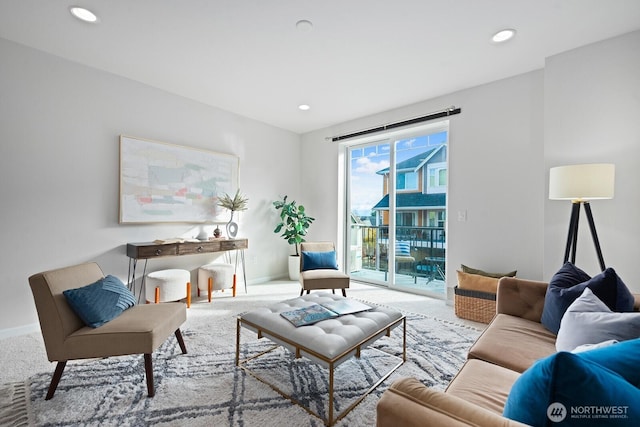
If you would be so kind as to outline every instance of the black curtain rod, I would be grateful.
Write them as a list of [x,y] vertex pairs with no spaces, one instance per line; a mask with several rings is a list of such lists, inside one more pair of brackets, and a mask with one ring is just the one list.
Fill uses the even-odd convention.
[[461,113],[461,108],[452,107],[448,108],[448,109],[411,119],[380,126],[344,135],[336,136],[331,138],[332,142],[340,141],[346,139],[383,131],[414,124],[449,116]]

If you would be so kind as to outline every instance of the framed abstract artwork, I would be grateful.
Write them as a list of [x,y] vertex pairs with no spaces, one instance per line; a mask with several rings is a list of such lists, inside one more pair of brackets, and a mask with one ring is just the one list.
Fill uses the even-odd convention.
[[239,160],[237,156],[121,135],[120,140],[120,170],[119,223],[144,223],[173,222],[190,223],[223,222],[228,220],[229,213],[217,205],[218,197],[224,193],[233,195],[238,188]]

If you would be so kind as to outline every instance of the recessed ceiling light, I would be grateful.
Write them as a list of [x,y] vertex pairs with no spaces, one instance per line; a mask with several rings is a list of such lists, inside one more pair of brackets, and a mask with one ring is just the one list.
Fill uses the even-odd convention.
[[310,109],[310,106],[306,104],[302,104],[298,106],[299,109],[303,111],[306,111]]
[[296,24],[296,28],[301,32],[310,32],[313,28],[313,23],[308,20],[299,20]]
[[492,36],[492,41],[496,43],[500,43],[505,42],[509,40],[515,36],[516,32],[516,30],[512,29],[504,29],[499,31]]
[[98,21],[98,17],[92,12],[85,8],[77,6],[73,6],[69,8],[71,14],[78,19],[90,23],[95,23]]

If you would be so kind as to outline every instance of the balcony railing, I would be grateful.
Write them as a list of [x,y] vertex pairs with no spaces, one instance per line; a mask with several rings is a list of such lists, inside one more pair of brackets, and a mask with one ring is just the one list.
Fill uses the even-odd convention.
[[[430,280],[444,280],[446,243],[445,231],[443,227],[421,227],[397,226],[395,240],[408,243],[410,248],[410,258],[396,258],[396,274],[409,274],[415,277],[426,277]],[[388,272],[389,238],[389,226],[371,226],[356,224],[351,224],[351,273],[366,270]]]

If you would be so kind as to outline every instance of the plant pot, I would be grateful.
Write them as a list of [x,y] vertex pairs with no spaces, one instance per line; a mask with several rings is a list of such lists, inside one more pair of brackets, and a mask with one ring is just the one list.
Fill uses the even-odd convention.
[[289,258],[288,268],[289,274],[289,279],[292,280],[299,280],[300,264],[300,256],[296,255],[290,255]]

